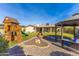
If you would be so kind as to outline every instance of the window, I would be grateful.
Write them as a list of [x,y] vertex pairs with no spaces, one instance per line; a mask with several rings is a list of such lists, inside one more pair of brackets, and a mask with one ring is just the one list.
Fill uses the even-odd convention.
[[16,31],[12,32],[12,35],[16,36],[18,34],[15,32]]
[[8,31],[10,31],[10,25],[8,25]]

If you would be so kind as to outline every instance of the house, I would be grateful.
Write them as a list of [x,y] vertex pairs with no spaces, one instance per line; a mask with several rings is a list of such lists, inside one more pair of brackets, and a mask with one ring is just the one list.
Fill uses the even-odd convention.
[[32,32],[36,32],[35,27],[36,26],[30,25],[26,26],[22,26],[22,31],[24,31],[26,33]]
[[50,25],[49,23],[49,25],[45,25],[44,23],[44,25],[42,24],[40,25],[34,25],[22,26],[22,31],[26,32],[24,33],[33,32],[53,32],[55,30],[55,26],[54,25]]
[[14,18],[9,17],[5,17],[4,22],[3,20],[4,26],[4,35],[6,40],[10,41],[14,41],[15,40],[19,42],[21,42],[22,39],[21,34],[21,26],[20,26],[18,21]]
[[55,30],[55,26],[51,24],[42,24],[40,25],[36,25],[36,32],[53,32]]

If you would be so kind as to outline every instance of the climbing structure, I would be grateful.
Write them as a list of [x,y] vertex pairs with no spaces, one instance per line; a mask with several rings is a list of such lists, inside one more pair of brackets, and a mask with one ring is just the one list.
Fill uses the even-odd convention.
[[5,17],[4,22],[3,20],[4,26],[4,30],[5,34],[4,37],[7,41],[13,41],[16,40],[19,44],[22,40],[21,31],[21,26],[20,26],[18,21],[16,19],[9,17]]

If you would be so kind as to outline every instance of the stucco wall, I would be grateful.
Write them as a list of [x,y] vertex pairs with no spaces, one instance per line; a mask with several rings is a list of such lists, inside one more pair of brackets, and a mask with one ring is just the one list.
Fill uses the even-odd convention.
[[25,30],[26,34],[28,32],[35,32],[35,31],[34,27],[30,26],[26,27],[25,26]]

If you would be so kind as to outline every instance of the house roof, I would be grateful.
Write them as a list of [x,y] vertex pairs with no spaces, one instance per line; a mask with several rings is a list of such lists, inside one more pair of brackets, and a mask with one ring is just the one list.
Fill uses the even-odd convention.
[[61,22],[56,23],[56,25],[61,26],[61,25],[66,26],[79,26],[79,13],[77,13],[71,16],[71,17],[64,21],[59,21]]
[[36,26],[40,28],[43,27],[56,27],[54,26]]
[[40,26],[34,25],[30,25],[26,26],[21,26],[24,27],[30,27],[28,26],[40,28],[43,27],[56,27],[53,25],[38,25]]
[[48,25],[44,25],[46,24],[37,26],[35,27],[55,27],[55,26],[50,24]]
[[10,23],[8,22],[15,23],[20,23],[14,18],[6,16],[3,22],[4,23]]
[[26,26],[20,26],[23,28],[31,26],[32,27],[36,27],[33,25],[28,25]]
[[34,25],[33,25],[28,25],[24,27],[30,27],[28,26],[35,27]]

